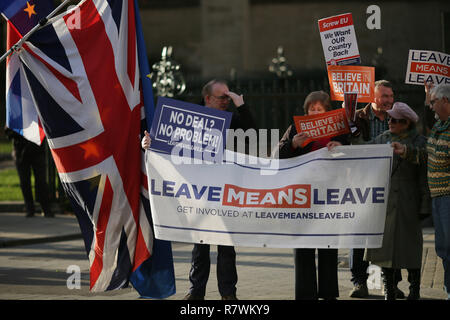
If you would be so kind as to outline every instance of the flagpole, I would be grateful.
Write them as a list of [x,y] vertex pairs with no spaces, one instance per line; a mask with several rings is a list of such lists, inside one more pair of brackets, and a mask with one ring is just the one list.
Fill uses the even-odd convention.
[[25,41],[35,32],[42,27],[46,26],[48,22],[49,18],[50,19],[68,3],[72,0],[65,0],[47,16],[39,21],[39,23],[35,26],[24,36],[15,44],[2,56],[0,58],[0,63],[4,61],[7,57],[15,51],[18,51],[22,46]]

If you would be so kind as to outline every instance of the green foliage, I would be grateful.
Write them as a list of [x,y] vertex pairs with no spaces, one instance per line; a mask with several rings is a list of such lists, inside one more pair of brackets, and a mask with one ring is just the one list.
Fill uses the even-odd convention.
[[11,155],[12,149],[12,142],[7,140],[0,140],[0,154]]
[[[9,168],[7,169],[0,170],[0,201],[23,201],[22,191],[21,193],[19,178],[17,172],[15,168]],[[32,177],[32,183],[34,183],[34,177]]]

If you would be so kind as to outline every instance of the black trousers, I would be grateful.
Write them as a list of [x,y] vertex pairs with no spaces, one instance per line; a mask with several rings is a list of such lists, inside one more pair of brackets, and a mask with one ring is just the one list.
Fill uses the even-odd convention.
[[338,270],[337,266],[338,256],[338,249],[318,249],[318,277],[316,276],[315,249],[294,249],[295,277],[295,300],[315,300],[319,298],[334,298],[339,296],[338,279]]
[[[233,246],[222,246],[218,245],[217,266],[217,277],[219,293],[223,296],[235,295],[236,293],[237,274],[236,265],[236,254]],[[189,278],[191,283],[190,292],[192,295],[201,297],[205,296],[206,287],[210,271],[210,245],[204,244],[195,244],[192,253],[192,263]]]
[[368,278],[367,270],[369,266],[369,262],[363,260],[364,256],[365,249],[357,248],[359,249],[350,249],[350,255],[349,264],[352,276],[351,279],[354,285],[367,283],[366,282]]
[[[418,286],[420,289],[421,270],[420,268],[416,268],[412,269],[411,268],[407,268],[408,274],[408,282],[411,284],[410,289],[412,285],[413,286]],[[401,273],[401,269],[393,268],[388,268],[382,267],[382,269],[383,275],[387,275],[391,277],[391,279],[393,282],[394,286],[398,286],[396,285],[402,280]]]
[[19,177],[21,190],[23,195],[26,208],[28,214],[34,214],[35,210],[31,182],[31,171],[32,169],[35,179],[36,200],[40,203],[45,215],[49,215],[50,213],[49,189],[46,180],[46,169],[45,154],[43,150],[38,152],[26,152],[29,150],[21,150],[20,148],[16,148],[16,153],[18,153],[15,163]]

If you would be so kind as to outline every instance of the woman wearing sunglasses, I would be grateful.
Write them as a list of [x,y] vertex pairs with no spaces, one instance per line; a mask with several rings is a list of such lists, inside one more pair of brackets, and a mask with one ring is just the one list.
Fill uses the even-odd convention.
[[[420,283],[423,243],[420,216],[424,214],[429,214],[430,199],[427,184],[425,164],[415,164],[394,154],[391,176],[389,196],[388,200],[384,234],[382,247],[375,249],[366,249],[365,260],[382,267],[383,281],[385,288],[385,300],[395,300],[395,269],[408,269],[409,293],[407,300],[416,300],[420,298]],[[426,138],[417,132],[416,127],[419,117],[406,103],[396,102],[391,110],[386,111],[389,116],[389,130],[376,137],[371,143],[382,144],[397,142],[404,144],[413,145],[419,148],[425,148]]]
[[[418,164],[412,160],[404,159],[394,153],[391,175],[389,194],[382,247],[375,249],[366,249],[364,260],[368,261],[382,268],[382,273],[386,300],[396,300],[395,287],[395,270],[404,269],[408,270],[409,291],[408,300],[416,300],[420,298],[420,283],[423,242],[420,218],[431,213],[431,200],[427,183],[426,163]],[[375,144],[390,144],[397,142],[407,145],[412,145],[419,149],[425,149],[426,138],[417,132],[416,127],[419,117],[406,103],[396,102],[391,110],[387,110],[389,118],[389,129],[368,143]],[[340,144],[335,142],[327,146],[331,149]]]

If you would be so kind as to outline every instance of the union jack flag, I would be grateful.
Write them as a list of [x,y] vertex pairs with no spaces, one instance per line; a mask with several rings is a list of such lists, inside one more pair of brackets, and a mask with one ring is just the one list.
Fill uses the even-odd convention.
[[[51,20],[51,24],[41,29],[31,36],[20,53],[20,58],[38,110],[61,181],[75,211],[83,234],[90,263],[90,286],[92,291],[110,290],[124,287],[130,281],[141,295],[154,298],[163,298],[176,293],[170,243],[160,242],[153,237],[143,156],[140,146],[141,122],[145,124],[143,81],[149,81],[139,68],[147,64],[136,0],[85,0],[68,12]],[[153,99],[146,99],[145,104],[153,110]]]

